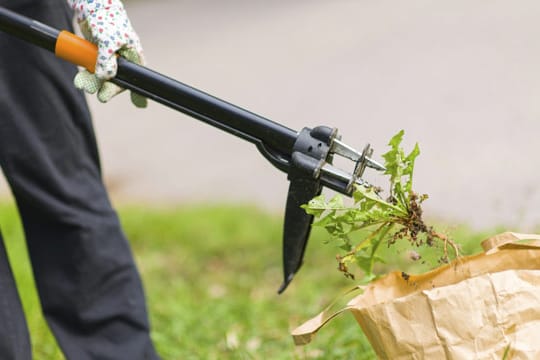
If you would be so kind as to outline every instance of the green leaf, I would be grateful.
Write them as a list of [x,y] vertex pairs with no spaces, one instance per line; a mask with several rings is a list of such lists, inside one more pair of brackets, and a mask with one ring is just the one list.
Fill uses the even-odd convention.
[[404,171],[405,176],[406,175],[410,175],[413,173],[414,165],[416,159],[420,154],[420,149],[418,143],[416,143],[413,149],[405,159],[405,161],[407,165]]
[[[412,174],[414,167],[414,161],[420,152],[417,144],[409,155],[405,156],[404,150],[400,147],[405,132],[402,130],[393,136],[389,143],[391,149],[382,156],[385,160],[385,165],[387,169],[385,173],[386,175],[390,175],[390,194],[394,197],[406,207],[408,206],[408,196],[406,196],[405,192],[410,192],[412,185]],[[402,180],[404,176],[408,176],[408,181],[404,187]]]
[[408,180],[405,186],[405,192],[409,194],[412,193],[413,174],[414,170],[415,161],[418,156],[419,156],[420,152],[420,150],[418,145],[416,142],[415,146],[411,152],[405,159],[405,161],[406,165],[402,175],[408,175]]
[[388,144],[389,145],[393,148],[391,149],[398,149],[402,141],[404,134],[405,133],[403,129],[396,134],[392,137]]
[[336,195],[328,202],[327,207],[327,208],[332,209],[343,209],[344,207],[343,198],[340,194]]
[[315,197],[309,201],[307,205],[302,205],[302,207],[309,209],[325,209],[327,208],[326,204],[326,200],[324,194]]
[[[334,221],[333,216],[330,214],[327,215],[323,217],[319,216],[321,215],[316,215],[316,219],[313,223],[312,226],[324,227],[333,223]],[[309,211],[307,211],[308,213],[309,215]]]

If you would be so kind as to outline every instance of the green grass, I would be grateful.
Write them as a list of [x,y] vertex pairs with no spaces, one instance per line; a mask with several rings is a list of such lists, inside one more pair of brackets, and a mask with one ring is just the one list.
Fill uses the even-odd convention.
[[[307,250],[304,265],[287,291],[282,295],[275,294],[282,279],[281,246],[282,217],[268,214],[250,206],[201,205],[181,208],[145,208],[141,206],[121,206],[119,212],[126,232],[131,243],[144,281],[150,310],[154,341],[163,359],[371,359],[375,356],[351,314],[344,314],[322,330],[310,345],[296,349],[289,334],[291,329],[319,312],[346,288],[355,285],[336,272],[335,249],[332,245],[322,245],[325,238],[323,231],[315,229]],[[34,359],[63,359],[41,315],[19,220],[12,203],[0,203],[0,227],[4,236],[27,316],[33,343]],[[478,240],[485,238],[485,233],[474,233],[466,228],[457,228],[452,231],[456,239],[468,239],[464,246],[467,253],[478,251]],[[405,248],[398,255],[392,255],[393,263],[405,266]]]

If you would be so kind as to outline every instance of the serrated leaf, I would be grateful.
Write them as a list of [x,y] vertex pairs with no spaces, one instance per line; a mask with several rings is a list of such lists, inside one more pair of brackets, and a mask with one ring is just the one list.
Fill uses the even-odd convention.
[[404,171],[404,174],[409,175],[413,173],[414,165],[416,159],[420,154],[420,149],[418,143],[416,143],[413,149],[405,159],[405,161],[407,165]]
[[401,142],[404,135],[404,130],[402,130],[392,137],[388,145],[392,148],[386,153],[382,155],[385,160],[385,164],[386,170],[385,174],[390,175],[390,180],[391,184],[393,184],[401,179],[403,171],[403,163],[404,155],[403,151],[400,147]]
[[388,144],[390,146],[394,149],[397,149],[401,143],[405,132],[404,131],[403,129],[396,134],[392,137]]
[[405,186],[404,191],[409,195],[409,197],[412,192],[413,176],[415,161],[418,156],[419,156],[420,152],[420,150],[418,145],[416,142],[415,146],[411,152],[406,158],[405,160],[406,164],[406,166],[403,172],[404,175],[408,175],[408,179]]

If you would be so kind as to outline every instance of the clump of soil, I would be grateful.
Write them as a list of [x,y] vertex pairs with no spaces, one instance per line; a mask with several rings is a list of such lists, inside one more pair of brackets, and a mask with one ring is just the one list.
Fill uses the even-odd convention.
[[424,246],[433,247],[436,242],[443,242],[443,254],[438,261],[441,263],[449,263],[449,247],[452,248],[456,256],[460,253],[457,244],[445,234],[435,231],[433,226],[428,226],[424,221],[422,217],[423,212],[421,204],[427,197],[427,195],[419,196],[413,192],[410,198],[408,216],[400,219],[399,224],[403,226],[400,230],[394,233],[388,242],[388,246],[392,245],[398,240],[405,239],[409,241],[413,246],[417,247]]

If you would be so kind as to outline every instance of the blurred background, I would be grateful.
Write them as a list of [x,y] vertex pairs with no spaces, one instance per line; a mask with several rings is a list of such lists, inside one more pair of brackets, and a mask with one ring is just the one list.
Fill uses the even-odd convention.
[[[490,0],[410,1],[362,0],[228,1],[126,0],[126,6],[144,47],[149,67],[296,130],[321,125],[337,126],[345,142],[361,150],[368,141],[375,149],[378,161],[392,135],[404,128],[406,149],[418,142],[422,152],[415,169],[416,190],[431,195],[423,207],[427,216],[449,228],[465,254],[479,252],[479,241],[501,230],[537,231],[540,224],[540,171],[537,153],[540,125],[540,2],[529,0],[514,2]],[[137,259],[146,288],[155,344],[164,359],[291,359],[332,358],[371,359],[375,356],[352,318],[339,319],[320,334],[311,346],[295,349],[288,331],[317,313],[351,283],[335,270],[336,245],[321,246],[329,237],[318,228],[313,232],[303,267],[285,295],[275,295],[282,278],[281,248],[282,218],[288,184],[285,175],[271,166],[251,144],[153,102],[147,110],[134,109],[125,93],[106,106],[89,97],[101,151],[104,176]],[[5,182],[0,179],[0,222],[30,326],[36,358],[63,359],[42,318],[18,218]],[[422,271],[410,260],[408,242],[381,252],[387,263],[379,269],[380,274],[395,268],[412,273]],[[367,180],[387,188],[387,182],[368,171]]]
[[[540,3],[531,0],[512,3],[505,1],[351,1],[298,0],[294,1],[140,1],[126,1],[129,14],[143,42],[149,67],[233,103],[297,130],[305,126],[327,125],[339,128],[345,142],[361,150],[368,141],[375,149],[376,157],[386,151],[387,140],[400,129],[405,129],[407,144],[419,143],[422,151],[416,170],[416,190],[430,194],[431,199],[426,203],[426,213],[434,217],[482,227],[501,225],[517,230],[524,230],[539,222],[540,172],[537,159],[537,143],[540,133],[540,33],[538,26]],[[287,183],[285,175],[273,168],[252,145],[155,103],[143,112],[133,108],[124,94],[106,106],[90,99],[99,141],[106,180],[116,200],[166,203],[220,202],[251,203],[273,212],[281,212],[286,199]],[[2,182],[0,193],[7,193],[7,186]]]

